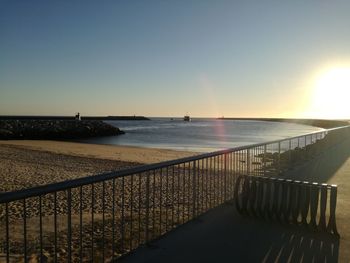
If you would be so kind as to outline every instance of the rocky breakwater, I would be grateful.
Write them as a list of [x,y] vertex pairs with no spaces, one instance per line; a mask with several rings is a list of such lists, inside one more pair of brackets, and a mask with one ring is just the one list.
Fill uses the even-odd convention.
[[124,134],[124,132],[117,128],[101,121],[91,120],[41,120],[0,120],[0,139],[4,140],[15,139],[76,139],[92,137],[109,136]]

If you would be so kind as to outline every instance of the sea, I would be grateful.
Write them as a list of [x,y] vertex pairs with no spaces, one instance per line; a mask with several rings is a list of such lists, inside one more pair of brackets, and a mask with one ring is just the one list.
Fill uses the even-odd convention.
[[193,118],[189,123],[180,118],[152,118],[149,120],[138,120],[106,121],[106,122],[125,131],[125,134],[118,136],[103,137],[80,140],[80,142],[111,145],[119,145],[143,147],[199,152],[208,152],[241,146],[277,140],[323,130],[322,128],[299,124],[280,122],[276,122],[245,120],[225,120],[213,119]]

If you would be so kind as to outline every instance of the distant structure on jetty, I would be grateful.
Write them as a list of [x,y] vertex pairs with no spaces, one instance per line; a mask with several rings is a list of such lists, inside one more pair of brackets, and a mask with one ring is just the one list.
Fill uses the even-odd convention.
[[185,115],[183,119],[185,121],[191,121],[191,119],[189,115]]
[[80,113],[79,112],[75,115],[75,119],[80,121],[81,119]]

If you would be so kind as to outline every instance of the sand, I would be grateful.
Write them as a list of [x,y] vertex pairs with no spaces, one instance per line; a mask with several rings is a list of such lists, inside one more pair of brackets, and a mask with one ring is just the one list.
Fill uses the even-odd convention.
[[63,181],[80,177],[86,176],[133,167],[139,165],[153,163],[193,155],[193,153],[158,149],[152,149],[136,147],[116,146],[88,144],[71,142],[49,141],[36,141],[24,140],[22,141],[0,141],[0,178],[2,178],[2,183],[0,186],[0,192],[12,191],[55,182]]
[[[26,141],[0,141],[0,175],[1,181],[0,192],[12,191],[92,175],[98,174],[109,171],[114,171],[135,166],[189,156],[196,153],[133,147],[126,147],[98,145],[68,142],[48,141]],[[17,254],[23,252],[23,206],[22,202],[13,202],[9,204],[10,218],[10,227],[11,239],[15,241],[11,242],[11,257],[17,258]],[[38,222],[39,209],[38,198],[28,198],[26,213],[27,217],[28,253],[32,254],[38,244],[37,235],[39,227]],[[94,197],[95,201],[94,207],[96,232],[101,225],[102,196],[106,204],[106,219],[109,223],[105,227],[107,236],[111,233],[110,217],[112,198],[112,186],[111,181],[105,184],[107,195],[102,195],[100,184],[96,184]],[[45,253],[52,255],[52,242],[46,239],[52,237],[53,215],[53,194],[42,196],[43,227],[46,234],[45,238],[46,248]],[[89,210],[91,198],[91,187],[87,186],[82,189],[83,193],[82,205],[84,209],[82,214],[85,223],[83,231],[88,247],[91,237],[89,230],[89,221],[91,217]],[[57,221],[60,231],[66,231],[66,192],[58,192],[57,197]],[[116,180],[116,193],[123,191],[125,196],[126,208],[132,187],[135,193],[138,189],[137,184],[139,177],[134,177],[134,187],[131,186],[130,178],[125,179],[125,187],[122,188],[121,180]],[[72,189],[72,220],[74,226],[79,222],[79,189]],[[5,231],[5,214],[4,205],[0,205],[0,240],[3,240]],[[75,254],[79,252],[76,238],[79,234],[74,234],[73,249]],[[0,243],[0,263],[5,259],[4,249]],[[66,244],[65,233],[59,235],[58,242]],[[120,214],[116,213],[116,217],[120,218]],[[160,175],[157,174],[157,184]],[[62,257],[66,252],[60,252]],[[74,227],[73,231],[79,231]]]
[[102,159],[113,160],[127,162],[133,162],[147,164],[170,160],[193,155],[197,153],[185,151],[165,150],[166,149],[147,148],[124,146],[102,145],[72,142],[58,141],[32,140],[21,140],[1,141],[0,139],[0,148],[2,145],[15,146],[22,149],[26,149],[51,152],[52,153],[83,157]]

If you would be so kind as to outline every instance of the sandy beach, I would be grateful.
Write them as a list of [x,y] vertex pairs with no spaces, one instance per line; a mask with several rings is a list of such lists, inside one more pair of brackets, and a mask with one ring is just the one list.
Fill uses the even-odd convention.
[[154,163],[189,156],[196,153],[157,149],[135,147],[119,146],[99,145],[69,142],[53,141],[19,140],[17,141],[0,141],[0,176],[2,180],[0,191],[11,191],[54,182],[62,181],[109,171],[132,167],[137,165]]
[[105,145],[81,143],[74,142],[58,141],[34,140],[17,140],[5,141],[0,140],[0,146],[13,146],[17,148],[35,150],[40,151],[44,151],[57,154],[62,154],[74,156],[121,161],[127,162],[148,163],[154,163],[189,156],[196,154],[197,153],[186,151],[180,151],[170,150],[151,148],[147,148],[127,146]]
[[[157,149],[98,145],[68,142],[52,141],[0,141],[0,177],[3,181],[0,185],[0,192],[12,191],[91,175],[133,167],[139,165],[169,160],[193,155],[196,153]],[[88,226],[84,225],[84,246],[89,246],[91,237],[89,233],[89,224],[91,217],[91,212],[89,212],[91,191],[90,186],[82,187],[84,198],[80,199],[77,189],[72,190],[72,213],[73,231],[78,231],[75,225],[79,223],[79,200],[84,210],[81,215]],[[17,254],[23,251],[22,241],[23,237],[23,229],[22,225],[23,207],[21,202],[12,202],[10,206],[11,236],[19,246],[11,243],[11,257],[17,260]],[[28,251],[34,251],[38,243],[37,237],[39,208],[37,198],[31,198],[26,201],[28,207],[26,211],[28,223],[27,231],[29,246]],[[101,184],[96,184],[94,196],[95,222],[96,228],[101,228],[101,213],[103,205],[101,202],[102,196],[106,203],[106,220],[109,220],[105,227],[107,237],[111,241],[110,235],[111,231],[111,211],[112,195],[101,195]],[[46,195],[42,200],[44,230],[52,236],[53,216],[52,204],[54,203],[53,195]],[[58,216],[57,220],[60,231],[66,231],[66,207],[67,201],[65,192],[57,192]],[[120,180],[116,180],[116,191],[118,199],[121,191],[125,196],[125,207],[127,207],[132,189],[138,189],[137,180],[132,188],[132,183],[128,177],[123,188]],[[0,206],[0,233],[4,233],[4,206]],[[48,244],[45,253],[52,256],[52,242],[45,239],[44,243]],[[66,236],[62,234],[58,237],[58,243],[66,244]],[[108,194],[112,191],[111,181],[105,184]],[[61,262],[65,262],[66,251],[59,252],[63,258]],[[79,240],[74,240],[74,246],[78,248]],[[117,212],[116,217],[119,223],[121,215]],[[0,263],[4,258],[4,254],[0,253]],[[125,228],[129,226],[130,221],[125,221]],[[116,208],[120,209],[120,203],[116,202]],[[124,217],[128,217],[129,211],[125,211]],[[155,181],[159,182],[158,173]],[[75,232],[74,237],[80,237]],[[73,252],[78,253],[74,247]]]

